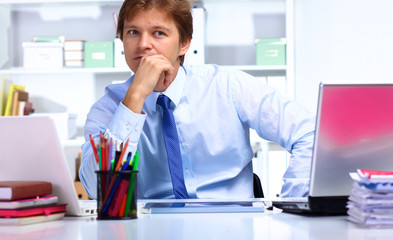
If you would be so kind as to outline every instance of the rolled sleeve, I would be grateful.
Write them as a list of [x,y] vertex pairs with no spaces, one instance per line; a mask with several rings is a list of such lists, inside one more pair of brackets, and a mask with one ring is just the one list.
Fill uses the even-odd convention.
[[[118,104],[116,109],[104,109],[107,111],[102,111],[103,108],[99,101],[98,105],[93,106],[88,116],[85,127],[85,138],[86,142],[81,146],[82,154],[82,160],[79,172],[81,181],[87,193],[91,198],[95,199],[97,195],[96,194],[97,181],[95,173],[98,168],[89,138],[90,134],[92,135],[96,143],[98,143],[100,132],[103,132],[107,138],[119,143],[129,140],[127,151],[135,153],[146,117],[146,114],[136,114],[126,107],[121,102]],[[104,119],[110,119],[109,123],[105,123]],[[101,100],[105,102],[106,98]]]
[[283,177],[283,181],[284,181],[281,192],[281,197],[303,197],[308,196],[309,192],[309,183],[310,177],[311,163],[313,144],[314,134],[314,130],[310,130],[310,132],[308,133],[295,143],[292,152],[288,167]]
[[108,126],[108,132],[110,132],[112,136],[116,136],[120,140],[124,141],[129,138],[131,142],[138,143],[142,129],[146,118],[146,114],[142,113],[143,114],[137,114],[133,112],[129,109],[121,102],[114,115],[112,120]]

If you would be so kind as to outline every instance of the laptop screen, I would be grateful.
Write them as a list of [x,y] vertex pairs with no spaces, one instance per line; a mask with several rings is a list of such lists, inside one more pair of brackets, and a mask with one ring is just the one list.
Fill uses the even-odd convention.
[[321,84],[318,103],[318,109],[311,176],[310,191],[310,196],[344,196],[350,194],[353,182],[348,173],[360,169],[393,170],[393,84]]
[[4,181],[17,180],[31,180],[48,181],[53,184],[53,195],[57,196],[59,200],[58,203],[67,203],[67,215],[81,215],[80,208],[73,183],[64,154],[53,120],[48,117],[40,116],[24,116],[20,117],[0,117],[0,130],[1,134],[0,143],[0,180]]

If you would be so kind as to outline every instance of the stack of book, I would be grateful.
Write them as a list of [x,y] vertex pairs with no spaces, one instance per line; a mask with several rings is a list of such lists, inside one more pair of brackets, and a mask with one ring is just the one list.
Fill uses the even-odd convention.
[[6,116],[21,116],[28,115],[34,112],[33,106],[32,102],[29,101],[29,93],[26,91],[25,86],[22,85],[10,84],[7,100],[5,109],[3,115]]
[[84,67],[84,40],[66,40],[64,43],[64,55],[65,67]]
[[393,172],[368,170],[359,169],[357,172],[350,173],[350,175],[354,181],[352,192],[349,196],[348,209],[349,220],[362,226],[369,227],[393,227]]
[[66,209],[66,204],[58,204],[58,197],[52,195],[52,185],[50,182],[42,181],[0,181],[0,225],[23,225],[59,220],[63,219]]

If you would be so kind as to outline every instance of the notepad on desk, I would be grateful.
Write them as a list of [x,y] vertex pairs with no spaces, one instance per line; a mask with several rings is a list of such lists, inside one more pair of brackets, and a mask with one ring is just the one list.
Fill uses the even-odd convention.
[[266,207],[271,207],[272,203],[269,201],[262,199],[254,198],[249,199],[230,199],[232,200],[222,199],[154,199],[138,200],[142,207],[141,210],[142,213],[152,214],[173,213],[223,213],[246,212],[264,212]]

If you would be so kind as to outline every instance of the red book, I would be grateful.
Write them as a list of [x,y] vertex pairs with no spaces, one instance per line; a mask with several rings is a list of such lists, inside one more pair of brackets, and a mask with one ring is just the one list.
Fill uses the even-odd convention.
[[66,210],[66,205],[64,204],[59,204],[61,205],[43,206],[29,208],[13,209],[0,209],[0,217],[9,218],[18,217],[22,217],[38,215],[49,215],[55,213],[61,212],[65,212]]
[[40,196],[48,195],[52,193],[52,183],[45,181],[0,181],[0,200],[13,200],[29,198]]
[[388,171],[372,170],[358,169],[358,174],[363,178],[381,178],[393,178],[393,173],[392,171]]
[[393,172],[391,171],[370,170],[363,169],[358,169],[357,172],[362,182],[373,183],[393,183]]

